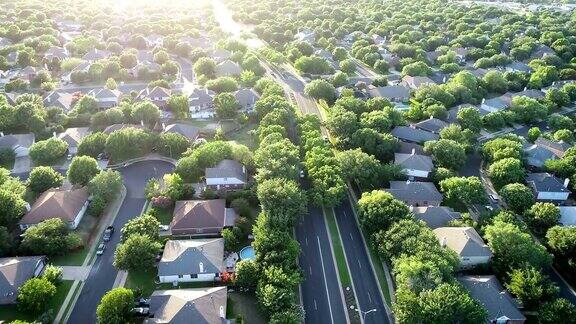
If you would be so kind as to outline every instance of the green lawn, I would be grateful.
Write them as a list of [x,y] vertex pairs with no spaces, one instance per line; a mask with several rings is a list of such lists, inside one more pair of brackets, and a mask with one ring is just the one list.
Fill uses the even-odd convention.
[[196,288],[211,287],[219,285],[218,283],[206,282],[200,282],[180,283],[175,287],[170,283],[165,283],[159,284],[155,282],[157,274],[157,269],[154,269],[147,272],[143,271],[130,271],[127,278],[126,282],[125,287],[135,290],[140,290],[143,296],[150,296],[154,290],[160,290],[175,289]]
[[251,123],[236,131],[231,132],[226,135],[227,139],[234,141],[240,144],[246,145],[248,147],[253,150],[258,147],[257,137],[250,132],[258,127],[258,123]]
[[[0,307],[0,321],[8,322],[16,320],[33,321],[36,319],[36,316],[28,313],[19,311],[16,305],[5,305]],[[56,294],[50,301],[47,306],[48,309],[53,309],[52,313],[55,317],[63,303],[65,298],[73,283],[73,281],[63,281],[57,288]]]
[[227,319],[234,319],[238,316],[241,316],[243,320],[243,323],[256,324],[264,324],[267,322],[263,316],[259,311],[257,304],[256,298],[253,293],[242,293],[235,291],[228,293],[228,301],[226,315]]
[[332,208],[325,210],[326,219],[330,233],[333,248],[335,256],[340,279],[343,286],[347,287],[351,286],[351,281],[347,265],[343,248],[341,240],[339,235],[334,213]]
[[[161,208],[154,208],[155,212],[155,216],[159,222],[163,225],[168,225],[171,223],[173,216],[173,208],[165,208],[167,209]],[[149,209],[151,209],[151,204],[149,204]]]
[[72,252],[66,254],[61,256],[55,256],[50,258],[50,262],[54,265],[61,266],[78,266],[82,265],[88,253],[88,248],[82,248],[82,249]]

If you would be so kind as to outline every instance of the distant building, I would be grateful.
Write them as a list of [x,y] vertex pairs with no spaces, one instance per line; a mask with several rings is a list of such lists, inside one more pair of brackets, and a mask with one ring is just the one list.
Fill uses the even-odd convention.
[[200,132],[200,128],[189,124],[183,123],[175,123],[164,126],[163,133],[175,133],[183,136],[187,138],[190,142],[194,142],[199,136]]
[[433,80],[428,77],[424,76],[407,76],[409,75],[402,77],[402,85],[404,85],[414,90],[416,90],[421,87],[425,85],[433,84],[437,84]]
[[74,99],[74,95],[69,93],[56,91],[52,91],[48,94],[47,94],[43,100],[44,107],[54,107],[62,109],[63,112],[68,113],[72,108],[72,103]]
[[231,76],[238,76],[242,73],[242,69],[239,64],[230,60],[226,60],[216,65],[216,74],[218,77]]
[[236,100],[244,110],[250,111],[253,109],[256,102],[260,97],[260,96],[256,91],[252,89],[248,89],[244,88],[245,89],[240,89],[234,93],[234,96]]
[[403,141],[411,142],[416,143],[423,143],[427,141],[438,140],[439,136],[436,134],[426,131],[414,128],[415,127],[401,126],[396,126],[391,132],[392,135]]
[[394,164],[398,165],[402,167],[407,176],[411,177],[422,178],[428,178],[434,167],[432,160],[429,156],[416,154],[415,150],[410,154],[395,153],[395,159]]
[[426,131],[437,134],[439,134],[441,130],[449,126],[450,124],[442,120],[432,117],[428,118],[430,119],[426,119],[414,124],[413,126],[418,129]]
[[402,85],[388,85],[390,86],[378,87],[372,87],[368,89],[369,94],[373,97],[380,97],[385,98],[392,102],[407,102],[410,97],[410,88],[406,86]]
[[127,124],[121,123],[123,124],[114,124],[107,127],[103,130],[103,133],[108,135],[116,131],[129,128],[139,129],[143,129],[144,127],[140,125],[134,124]]
[[104,59],[109,57],[113,54],[109,51],[105,50],[93,49],[87,53],[83,56],[83,60],[90,62],[94,62],[98,60]]
[[214,97],[216,94],[215,92],[207,89],[201,88],[195,88],[192,92],[188,97],[190,108],[191,113],[212,109],[214,107],[213,103]]
[[2,132],[0,132],[0,149],[12,149],[15,153],[17,157],[21,157],[28,156],[29,149],[35,141],[35,136],[33,133],[25,134],[5,134]]
[[78,148],[83,138],[87,136],[91,133],[88,127],[78,127],[74,128],[69,128],[64,131],[56,136],[60,139],[68,143],[68,152],[74,156],[77,152]]
[[425,222],[431,229],[435,229],[440,227],[444,227],[448,226],[449,222],[456,220],[461,219],[461,214],[452,210],[451,208],[442,206],[429,206],[425,207],[411,207],[411,210],[417,220],[421,220]]
[[107,88],[100,88],[98,89],[94,89],[88,92],[88,96],[89,95],[93,96],[98,104],[99,108],[105,109],[110,108],[117,106],[120,102],[120,99],[123,93],[118,90],[111,90]]
[[138,98],[140,100],[148,100],[156,105],[161,108],[165,108],[170,97],[172,93],[171,89],[164,88],[162,87],[156,86],[151,89],[148,87],[140,91]]

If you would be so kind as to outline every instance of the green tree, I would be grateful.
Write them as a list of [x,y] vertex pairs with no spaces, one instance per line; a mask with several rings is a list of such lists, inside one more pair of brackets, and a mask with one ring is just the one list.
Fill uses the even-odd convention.
[[206,84],[206,88],[210,90],[217,92],[215,93],[233,92],[237,90],[238,90],[238,84],[236,80],[234,78],[230,77],[220,77],[216,79],[208,81]]
[[214,60],[210,58],[206,57],[200,57],[194,64],[193,68],[194,72],[197,76],[197,77],[202,76],[204,76],[210,79],[214,78],[215,74],[216,64]]
[[189,104],[188,99],[186,96],[182,95],[171,95],[167,103],[168,108],[173,112],[177,119],[184,119],[188,116],[189,110]]
[[527,134],[528,139],[530,142],[534,142],[541,136],[541,132],[539,128],[537,127],[534,127],[530,128]]
[[147,125],[154,126],[160,119],[160,111],[158,107],[153,103],[149,101],[143,101],[136,104],[133,109],[131,114],[134,122],[143,122]]
[[68,170],[67,173],[68,180],[74,185],[78,185],[83,186],[87,185],[100,171],[97,161],[93,158],[89,156],[77,156],[73,158]]
[[351,181],[354,181],[364,188],[374,188],[379,186],[383,177],[383,168],[378,160],[373,156],[366,153],[359,149],[353,149],[355,150],[350,150],[338,152],[336,156],[339,165],[344,177]]
[[566,257],[573,260],[576,256],[576,227],[572,226],[566,227],[557,225],[552,227],[547,231],[546,236],[547,243],[553,253],[560,256]]
[[528,309],[534,309],[544,301],[550,300],[553,297],[558,293],[558,288],[550,282],[548,278],[540,272],[541,271],[533,267],[529,267],[521,269],[514,269],[509,275],[510,279],[506,286],[508,290],[522,302],[522,305]]
[[152,144],[152,136],[147,132],[141,129],[131,128],[126,128],[112,132],[106,139],[105,150],[113,160],[120,161],[145,155],[150,151]]
[[544,303],[539,307],[538,312],[538,323],[543,324],[552,324],[557,323],[576,324],[576,306],[566,299],[562,298],[558,298],[552,301]]
[[158,140],[156,146],[158,152],[165,156],[173,158],[178,158],[190,147],[190,143],[188,139],[184,136],[180,134],[176,133],[163,133],[158,136]]
[[33,162],[37,165],[49,165],[57,162],[57,160],[65,155],[68,148],[68,144],[64,141],[54,137],[52,137],[43,141],[39,141],[35,143],[30,147],[29,154]]
[[441,140],[426,142],[425,145],[425,151],[432,154],[434,158],[438,165],[449,169],[455,170],[459,170],[465,164],[467,159],[465,150],[463,146],[459,143],[455,141],[447,139],[439,139]]
[[36,193],[41,193],[51,188],[60,187],[63,183],[64,177],[50,167],[44,166],[32,168],[28,180],[28,185],[31,190]]
[[56,286],[57,286],[62,283],[63,273],[63,268],[52,265],[47,265],[44,270],[42,277],[43,278],[47,280]]
[[44,311],[56,293],[56,286],[49,281],[43,278],[32,278],[25,282],[19,290],[17,298],[18,302],[18,308],[24,312],[31,314],[37,315]]
[[22,241],[20,247],[21,250],[34,255],[42,255],[42,254],[51,256],[56,255],[62,255],[73,249],[77,248],[82,245],[80,237],[74,233],[70,233],[68,226],[59,218],[53,218],[44,221],[36,225],[31,227],[24,232]]
[[536,121],[540,119],[544,119],[548,112],[546,107],[535,99],[523,96],[517,96],[512,99],[512,102],[510,107],[510,111],[514,112],[519,120],[524,123],[528,124]]
[[542,233],[546,233],[548,229],[557,224],[560,217],[560,209],[552,203],[548,203],[536,202],[531,208],[526,211],[525,216],[528,222],[533,229],[537,232]]
[[457,118],[461,126],[466,129],[469,129],[475,133],[477,133],[480,131],[483,124],[482,122],[482,118],[478,109],[470,107],[466,107],[459,110],[457,114]]
[[159,240],[159,230],[160,222],[153,215],[149,214],[145,214],[138,217],[134,218],[130,220],[123,226],[121,230],[122,234],[122,241],[124,242],[131,237],[135,235],[145,235],[154,240]]
[[505,158],[495,162],[491,164],[488,170],[488,174],[494,185],[497,189],[501,188],[506,185],[512,183],[518,183],[523,181],[525,173],[523,166],[521,161],[515,158]]
[[521,214],[522,213],[533,205],[535,201],[534,195],[531,189],[524,185],[520,183],[512,183],[504,186],[499,192],[500,195],[510,209],[517,213]]
[[154,267],[157,253],[160,251],[161,247],[160,243],[153,241],[148,235],[133,234],[122,243],[118,245],[114,255],[114,266],[119,269],[130,271],[146,271]]
[[407,206],[403,203],[396,199],[390,194],[381,190],[373,190],[375,191],[363,193],[361,198],[358,202],[358,210],[360,222],[369,233],[374,233],[380,230],[386,230],[393,224],[399,220],[411,218],[412,216]]
[[104,153],[106,140],[107,140],[107,135],[101,132],[97,132],[89,135],[83,138],[78,147],[77,155],[80,156],[84,155],[94,157],[92,158],[97,158],[99,154]]
[[486,195],[483,184],[478,177],[453,177],[441,181],[440,186],[441,190],[445,195],[448,200],[455,200],[462,204],[470,205],[471,204],[479,204],[486,201]]
[[107,202],[112,201],[120,191],[123,183],[122,177],[118,171],[106,170],[99,173],[89,182],[88,186],[90,194],[101,198]]
[[333,85],[327,81],[321,79],[317,79],[312,81],[306,85],[304,90],[307,95],[315,99],[321,99],[326,101],[330,103],[334,102],[336,98],[336,91]]
[[26,202],[18,194],[4,189],[0,189],[0,225],[10,229],[14,228],[20,219],[26,211]]
[[214,96],[214,101],[215,111],[218,118],[223,119],[229,119],[234,117],[237,113],[240,106],[233,94],[229,93],[221,93]]
[[130,289],[119,287],[107,292],[102,298],[97,308],[96,313],[99,322],[101,323],[118,324],[129,323],[132,318],[131,310],[134,306],[134,293]]
[[260,182],[257,187],[257,196],[261,206],[262,210],[268,213],[269,221],[279,228],[283,228],[287,229],[291,228],[299,217],[306,212],[306,195],[295,181],[276,178]]
[[251,289],[255,288],[258,282],[260,274],[258,273],[260,272],[257,263],[253,260],[240,260],[236,265],[236,279],[235,284],[243,288]]

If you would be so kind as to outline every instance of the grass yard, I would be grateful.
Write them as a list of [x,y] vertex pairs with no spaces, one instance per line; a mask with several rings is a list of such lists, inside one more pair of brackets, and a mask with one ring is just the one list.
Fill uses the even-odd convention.
[[[173,216],[173,208],[165,208],[167,209],[161,208],[154,208],[155,212],[155,216],[158,221],[163,225],[168,225],[171,223]],[[152,209],[151,204],[149,204],[149,208],[148,210]]]
[[236,131],[233,131],[226,135],[229,140],[234,141],[240,144],[246,145],[248,147],[252,150],[258,147],[257,137],[250,132],[258,127],[258,123],[251,123],[247,125]]
[[76,251],[67,253],[66,255],[59,256],[55,256],[50,258],[50,263],[54,265],[61,266],[81,266],[83,263],[88,253],[88,248],[83,248]]
[[143,271],[129,271],[125,286],[136,291],[139,290],[143,296],[150,296],[154,290],[159,290],[176,289],[197,288],[212,287],[219,286],[219,283],[215,282],[201,282],[179,283],[176,287],[170,283],[163,283],[159,284],[155,282],[157,274],[157,268],[147,272]]
[[227,319],[235,319],[238,315],[242,317],[243,323],[256,324],[265,324],[266,320],[258,310],[256,298],[253,294],[249,293],[242,293],[234,291],[228,293],[228,301],[226,315]]
[[[31,314],[19,311],[16,305],[5,305],[0,307],[0,321],[6,322],[10,322],[16,320],[20,320],[32,322],[38,317]],[[64,302],[65,299],[74,281],[64,280],[57,288],[56,294],[47,305],[48,309],[52,309],[52,314],[55,316]]]
[[341,284],[345,287],[351,286],[351,281],[346,261],[342,244],[338,230],[336,222],[334,213],[332,209],[325,210],[326,219],[328,226],[331,238],[337,266]]

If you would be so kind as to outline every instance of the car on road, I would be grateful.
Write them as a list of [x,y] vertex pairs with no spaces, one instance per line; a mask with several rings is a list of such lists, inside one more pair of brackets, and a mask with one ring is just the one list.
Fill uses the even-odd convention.
[[499,199],[495,194],[491,194],[489,195],[490,199],[491,199],[496,202],[500,200]]
[[112,226],[108,226],[105,230],[104,232],[103,239],[106,243],[107,242],[111,239],[111,237],[114,232],[114,227]]
[[304,170],[300,170],[300,178],[304,178],[305,176]]
[[106,244],[105,243],[101,243],[98,247],[96,253],[98,255],[102,255],[104,252],[106,248]]
[[328,136],[324,135],[323,138],[324,142],[329,143],[329,140]]

